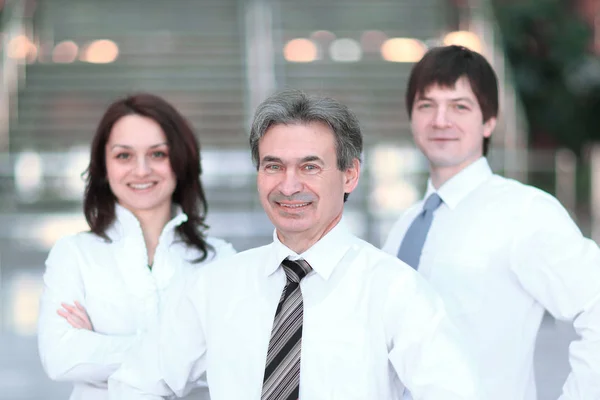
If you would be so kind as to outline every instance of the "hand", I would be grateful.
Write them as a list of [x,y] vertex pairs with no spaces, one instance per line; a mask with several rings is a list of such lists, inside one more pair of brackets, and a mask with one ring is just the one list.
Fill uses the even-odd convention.
[[88,330],[93,331],[93,327],[91,323],[90,319],[84,307],[77,301],[74,301],[75,306],[70,305],[65,303],[61,303],[62,309],[57,310],[58,315],[66,319],[68,323],[72,326],[77,329],[84,329]]

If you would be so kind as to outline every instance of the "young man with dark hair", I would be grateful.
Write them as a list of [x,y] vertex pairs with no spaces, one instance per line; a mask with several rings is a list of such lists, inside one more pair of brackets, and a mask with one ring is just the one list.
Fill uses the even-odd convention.
[[415,143],[429,161],[430,177],[424,199],[409,210],[394,224],[383,250],[395,255],[419,271],[441,295],[449,312],[470,344],[482,379],[483,398],[487,400],[536,400],[533,359],[535,341],[545,309],[561,320],[572,320],[581,339],[572,343],[570,349],[571,372],[563,388],[561,399],[577,400],[600,399],[600,251],[596,243],[584,237],[566,211],[554,197],[536,188],[493,174],[485,157],[498,113],[498,86],[495,72],[482,55],[459,46],[433,48],[413,67],[405,97]]

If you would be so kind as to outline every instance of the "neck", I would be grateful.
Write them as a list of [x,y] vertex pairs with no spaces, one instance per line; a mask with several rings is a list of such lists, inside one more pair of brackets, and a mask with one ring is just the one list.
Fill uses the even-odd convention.
[[277,236],[282,243],[297,254],[302,254],[316,243],[337,225],[341,219],[342,212],[323,229],[316,232],[306,233],[308,232],[303,232],[295,234],[286,234],[278,230],[277,231]]
[[476,162],[479,158],[459,165],[449,166],[437,166],[430,164],[430,172],[431,182],[434,188],[437,190],[449,180],[461,172],[466,168]]
[[451,171],[446,168],[442,169],[438,168],[430,168],[430,175],[432,184],[437,191],[440,187],[454,176],[461,171]]
[[159,238],[165,226],[171,218],[171,209],[169,205],[156,210],[140,211],[134,213],[140,224],[146,247],[148,258],[148,263],[150,266],[153,262],[155,250],[158,244]]

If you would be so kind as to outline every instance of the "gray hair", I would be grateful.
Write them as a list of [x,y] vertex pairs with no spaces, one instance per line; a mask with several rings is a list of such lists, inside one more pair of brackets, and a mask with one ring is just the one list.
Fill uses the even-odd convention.
[[259,105],[254,115],[249,140],[253,161],[258,169],[259,161],[259,141],[266,133],[269,128],[275,125],[306,124],[312,122],[320,122],[329,126],[334,133],[338,169],[344,171],[351,167],[354,159],[361,160],[361,153],[363,144],[361,130],[356,116],[350,111],[348,107],[333,99],[326,97],[310,96],[301,91],[289,89],[272,95]]

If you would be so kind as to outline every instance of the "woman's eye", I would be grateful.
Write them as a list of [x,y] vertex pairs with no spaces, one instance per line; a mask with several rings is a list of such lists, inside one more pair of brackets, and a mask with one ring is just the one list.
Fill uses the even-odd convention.
[[152,157],[155,158],[163,158],[167,157],[167,156],[166,152],[162,151],[156,151],[152,153]]

